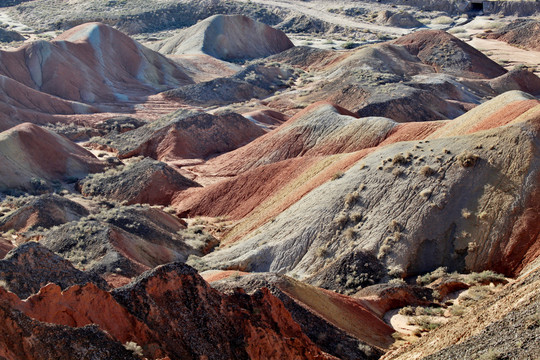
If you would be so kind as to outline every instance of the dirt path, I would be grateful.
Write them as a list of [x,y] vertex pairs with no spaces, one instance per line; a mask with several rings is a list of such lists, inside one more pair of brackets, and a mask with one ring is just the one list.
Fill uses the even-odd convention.
[[467,43],[485,54],[493,60],[499,62],[504,62],[504,67],[510,69],[519,64],[523,64],[536,69],[535,74],[540,76],[540,51],[525,50],[510,45],[501,41],[490,39],[482,39],[475,37]]
[[[410,30],[401,28],[377,25],[353,19],[350,17],[344,15],[329,13],[327,9],[329,5],[328,2],[320,1],[305,3],[305,2],[290,0],[241,0],[239,1],[257,3],[284,8],[319,19],[332,24],[347,27],[361,29],[366,29],[387,34],[400,35],[406,34],[410,32]],[[333,8],[338,5],[332,3]]]

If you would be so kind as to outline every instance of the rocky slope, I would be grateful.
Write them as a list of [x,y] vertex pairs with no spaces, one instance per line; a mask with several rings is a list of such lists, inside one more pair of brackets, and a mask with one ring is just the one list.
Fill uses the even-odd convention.
[[[397,269],[404,277],[432,270],[439,266],[447,266],[451,269],[475,271],[488,268],[508,274],[516,274],[528,262],[535,258],[536,239],[526,234],[534,233],[535,185],[536,167],[535,132],[539,106],[536,99],[525,105],[530,97],[520,93],[505,95],[436,130],[424,140],[401,142],[379,148],[366,156],[342,176],[315,189],[255,233],[232,246],[205,256],[206,266],[242,269],[252,271],[272,271],[293,273],[300,278],[326,271],[330,264],[345,261],[347,255],[356,248],[373,253],[386,268]],[[505,106],[492,106],[506,101],[510,103],[521,102],[520,111],[507,113]],[[504,190],[489,184],[509,184]],[[531,184],[513,188],[510,184]],[[466,196],[461,189],[468,185]],[[510,123],[514,125],[491,128]],[[491,212],[497,209],[497,216]]]

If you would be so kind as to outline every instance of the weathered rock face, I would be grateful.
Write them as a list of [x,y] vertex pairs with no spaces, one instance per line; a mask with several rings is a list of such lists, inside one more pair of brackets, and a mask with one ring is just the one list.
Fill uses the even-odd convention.
[[113,297],[131,313],[144,322],[159,335],[163,349],[170,358],[198,359],[203,355],[209,359],[277,359],[281,358],[294,359],[306,359],[325,358],[324,354],[306,337],[279,300],[263,289],[250,296],[241,291],[227,297],[212,289],[191,267],[176,263],[158,267],[142,275],[133,282],[112,292]]
[[104,163],[100,161],[88,151],[63,137],[33,124],[26,123],[0,133],[0,161],[2,165],[0,169],[0,190],[14,189],[39,192],[51,188],[51,181],[61,181],[71,177],[81,178],[92,172],[102,171],[105,167]]
[[91,325],[80,328],[75,328],[64,326],[43,323],[33,319],[6,304],[2,301],[0,305],[0,329],[0,356],[8,360],[26,359],[31,360],[60,359],[65,360],[88,359],[111,359],[128,360],[141,359],[127,350],[118,342],[112,339],[95,325]]
[[220,59],[229,60],[250,59],[272,55],[290,48],[294,46],[285,34],[281,31],[242,15],[214,15],[185,30],[179,34],[156,45],[154,49],[164,54],[204,53]]
[[[437,129],[424,141],[402,142],[379,148],[366,156],[342,176],[315,189],[270,222],[236,244],[208,255],[202,259],[209,268],[234,268],[251,271],[293,272],[302,278],[325,272],[332,263],[340,261],[356,249],[371,252],[386,267],[408,275],[431,271],[440,266],[447,266],[452,270],[477,271],[487,269],[513,275],[535,258],[537,251],[537,227],[534,223],[537,204],[537,136],[540,106],[537,101],[519,92],[513,92],[495,99],[473,110],[468,114]],[[493,184],[509,184],[505,188]],[[511,111],[508,107],[520,105]]]
[[[380,357],[382,352],[379,348],[384,348],[393,342],[390,336],[392,330],[384,324],[380,319],[376,319],[369,311],[361,312],[366,309],[359,303],[355,304],[351,299],[330,293],[275,274],[247,274],[237,277],[233,275],[212,283],[212,287],[226,293],[231,293],[239,286],[250,294],[264,287],[269,289],[273,295],[281,300],[294,319],[301,327],[303,332],[318,346],[324,351],[335,356],[340,359],[376,359]],[[369,333],[362,331],[359,327],[370,329]],[[349,326],[356,321],[357,327]],[[335,306],[339,307],[341,311],[335,311]],[[352,306],[342,306],[348,302]],[[350,319],[350,323],[342,319]]]
[[19,231],[31,231],[40,227],[47,228],[77,220],[89,214],[88,210],[79,204],[66,198],[53,194],[46,194],[33,199],[21,207],[0,219],[0,231],[8,231],[12,229]]
[[140,155],[162,160],[205,158],[214,154],[232,150],[248,142],[265,133],[263,129],[236,113],[230,113],[218,115],[212,115],[204,112],[182,109],[151,123],[129,132],[110,137],[104,144],[118,151],[120,157],[125,158]]
[[0,260],[0,280],[4,288],[16,294],[22,299],[38,292],[44,286],[49,283],[56,284],[60,289],[64,289],[70,286],[78,284],[83,285],[87,283],[92,282],[103,289],[107,289],[108,287],[104,280],[96,276],[81,271],[74,268],[70,262],[60,257],[36,242],[30,242],[21,245],[9,252],[3,260]]
[[166,164],[147,158],[138,162],[125,166],[120,170],[116,169],[103,173],[94,175],[82,180],[78,183],[78,187],[84,196],[100,196],[108,199],[120,201],[126,201],[128,205],[136,203],[146,203],[152,205],[166,205],[170,204],[172,196],[176,193],[191,187],[199,187],[200,185],[193,181],[188,179]]
[[31,318],[42,322],[78,328],[93,324],[97,325],[115,339],[122,343],[133,342],[144,345],[148,348],[155,348],[159,346],[156,342],[157,337],[145,324],[128,313],[126,309],[117,303],[110,293],[97,287],[92,282],[84,285],[74,285],[63,291],[57,284],[49,284],[45,286],[36,294],[23,301],[0,287],[0,295],[1,301],[8,303],[11,307],[20,311]]
[[489,59],[479,51],[469,45],[449,34],[443,31],[429,30],[422,30],[395,40],[393,43],[404,46],[412,54],[421,59],[423,63],[433,66],[438,71],[471,77],[478,76],[486,78],[491,78],[502,75],[506,72],[501,66]]

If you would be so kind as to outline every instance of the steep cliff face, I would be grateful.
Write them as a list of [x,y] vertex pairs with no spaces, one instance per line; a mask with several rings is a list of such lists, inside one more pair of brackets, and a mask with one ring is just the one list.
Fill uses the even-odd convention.
[[221,359],[225,358],[238,359],[319,359],[330,358],[324,354],[306,337],[279,300],[263,289],[249,296],[242,291],[226,296],[213,289],[191,268],[183,264],[175,263],[158,267],[142,275],[131,283],[112,292],[113,297],[132,314],[145,323],[158,334],[164,351],[172,358],[197,359],[204,355],[209,359]]

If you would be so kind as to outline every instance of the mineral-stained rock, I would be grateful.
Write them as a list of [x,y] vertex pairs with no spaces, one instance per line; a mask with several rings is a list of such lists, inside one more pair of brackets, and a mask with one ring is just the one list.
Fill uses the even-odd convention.
[[32,319],[23,313],[12,308],[3,301],[0,304],[0,355],[1,359],[14,360],[24,359],[31,360],[44,360],[48,359],[71,360],[87,359],[106,360],[110,359],[127,360],[141,359],[123,347],[121,343],[114,340],[95,325],[90,325],[79,328],[49,324]]

